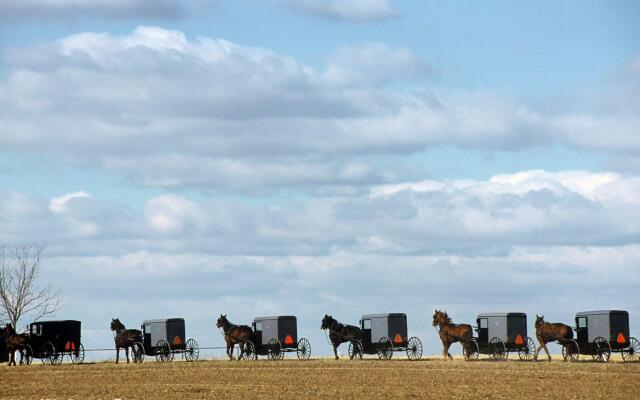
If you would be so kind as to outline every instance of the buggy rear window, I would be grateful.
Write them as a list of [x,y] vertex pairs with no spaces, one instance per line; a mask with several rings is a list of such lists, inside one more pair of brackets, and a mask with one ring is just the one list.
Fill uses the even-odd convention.
[[479,328],[484,329],[488,328],[488,320],[484,318],[479,320]]
[[372,328],[372,321],[370,319],[367,319],[363,320],[363,329],[366,329],[371,330]]
[[577,323],[577,327],[580,328],[586,328],[587,326],[587,318],[585,317],[579,317]]

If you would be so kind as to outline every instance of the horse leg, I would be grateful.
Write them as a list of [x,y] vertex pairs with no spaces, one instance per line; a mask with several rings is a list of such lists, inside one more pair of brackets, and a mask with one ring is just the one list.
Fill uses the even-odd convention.
[[24,349],[20,348],[18,350],[20,354],[20,364],[18,365],[24,365],[24,357],[23,350]]
[[[337,350],[338,344],[332,343],[333,347],[334,354],[335,360],[339,360],[339,358],[337,354]],[[350,359],[353,359],[353,356],[351,356]]]
[[13,350],[9,350],[9,362],[8,366],[11,366],[13,362],[14,365],[15,363],[15,351]]
[[233,344],[229,342],[227,342],[226,345],[226,353],[229,358],[230,361],[234,360],[233,359],[232,353],[233,351]]
[[551,357],[545,342],[542,342],[542,345],[548,357],[548,361],[550,362],[551,361]]
[[125,353],[127,361],[128,364],[130,362],[129,357],[129,347],[127,346],[125,346]]
[[443,342],[444,346],[443,355],[444,361],[446,361],[451,357],[449,353],[450,343],[448,342]]
[[116,364],[120,363],[119,362],[119,355],[120,347],[116,345]]

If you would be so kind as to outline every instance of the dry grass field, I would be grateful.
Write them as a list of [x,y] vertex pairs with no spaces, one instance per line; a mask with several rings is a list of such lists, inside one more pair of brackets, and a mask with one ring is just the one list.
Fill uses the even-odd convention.
[[511,361],[499,363],[427,360],[418,362],[365,360],[357,361],[321,359],[307,362],[289,361],[274,362],[224,361],[175,362],[168,364],[146,362],[140,365],[103,363],[76,365],[12,367],[0,366],[0,399],[155,399],[164,398],[187,399],[381,399],[440,399],[444,398],[493,399],[553,398],[570,399],[640,399],[640,364],[625,364],[614,362],[607,365],[585,362],[570,364],[557,361],[530,363]]

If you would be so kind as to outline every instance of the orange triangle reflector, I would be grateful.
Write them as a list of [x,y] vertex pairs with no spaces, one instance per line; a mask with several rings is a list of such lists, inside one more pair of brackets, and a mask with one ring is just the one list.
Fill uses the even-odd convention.
[[182,344],[182,341],[180,337],[179,336],[175,336],[173,341],[173,345],[176,346]]
[[71,350],[75,351],[76,349],[75,343],[73,342],[71,342]]
[[619,333],[618,337],[617,338],[617,343],[622,344],[626,343],[626,339],[623,333]]
[[394,338],[394,343],[397,343],[398,344],[403,342],[402,336],[400,334],[396,334]]
[[523,337],[521,335],[517,335],[516,339],[515,340],[515,344],[520,345],[522,345],[524,342]]
[[65,346],[65,351],[69,351],[71,348],[71,342],[67,342]]
[[284,342],[286,345],[290,345],[294,344],[294,341],[291,335],[287,335],[285,338]]

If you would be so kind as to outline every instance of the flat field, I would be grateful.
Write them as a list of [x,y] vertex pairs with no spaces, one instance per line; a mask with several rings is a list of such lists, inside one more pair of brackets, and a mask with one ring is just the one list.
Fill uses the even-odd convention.
[[446,362],[432,359],[416,362],[401,360],[384,361],[368,360],[357,361],[321,359],[304,362],[294,361],[212,361],[160,363],[126,364],[100,363],[80,365],[65,364],[58,366],[35,365],[19,367],[0,366],[0,399],[157,399],[161,398],[194,399],[390,399],[522,399],[526,398],[597,399],[640,399],[640,363],[626,364],[615,362],[606,365],[589,362],[581,362],[570,364],[559,361],[547,362],[526,362],[510,361],[497,363],[488,361],[468,362],[457,360]]

